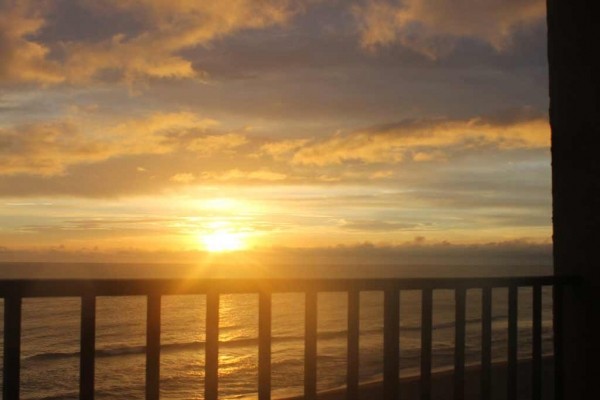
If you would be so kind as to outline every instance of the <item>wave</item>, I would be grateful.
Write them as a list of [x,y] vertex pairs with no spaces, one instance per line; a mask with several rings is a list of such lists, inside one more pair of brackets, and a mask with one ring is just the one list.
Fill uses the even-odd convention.
[[[442,322],[433,324],[433,329],[436,330],[454,328],[456,325],[455,321],[450,321],[446,322]],[[492,323],[496,322],[500,322],[507,326],[508,322],[508,317],[505,315],[492,316]],[[402,325],[401,323],[400,329],[406,331],[420,331],[422,326],[418,325]],[[466,319],[465,323],[468,325],[481,324],[483,320],[477,316],[476,318]],[[521,319],[518,321],[519,325],[532,325],[532,320],[523,320]],[[548,326],[552,326],[552,320],[542,320],[542,326],[546,327]],[[495,328],[500,328],[496,326]]]
[[[126,345],[112,348],[96,349],[95,354],[96,358],[102,358],[144,354],[147,347],[143,345],[133,346]],[[172,352],[194,350],[203,350],[206,344],[205,341],[189,341],[191,342],[165,343],[161,345],[161,352]],[[72,358],[79,358],[81,352],[77,351],[70,352],[47,352],[35,354],[24,359],[31,360],[44,361],[65,359]],[[219,342],[219,347],[224,348],[231,348],[254,347],[258,347],[258,338],[241,338]],[[323,331],[318,333],[318,338],[324,340],[345,339],[347,335],[347,330],[337,330],[333,331]],[[272,336],[272,343],[302,342],[305,338],[302,336]],[[432,329],[437,330],[449,329],[455,327],[455,321],[434,324]],[[361,335],[383,334],[383,327],[368,329],[361,329]],[[400,331],[421,331],[420,325],[401,325]],[[474,324],[481,323],[481,318],[474,318],[466,321],[467,324]],[[506,322],[506,316],[495,316],[492,321],[501,321]],[[504,324],[494,330],[504,330]]]
[[[146,346],[142,345],[136,346],[125,346],[101,349],[96,349],[95,354],[96,358],[101,358],[134,355],[145,354]],[[192,341],[190,342],[168,343],[161,345],[161,352],[171,352],[193,350],[203,350],[206,344],[205,341]],[[77,351],[71,352],[49,352],[39,353],[25,358],[25,360],[39,360],[43,361],[73,358],[79,358],[81,352]],[[232,340],[219,342],[219,348],[236,348],[252,346],[258,346],[258,338],[241,338]],[[297,336],[289,336],[287,337],[272,337],[272,343],[283,342],[303,341],[303,337]]]

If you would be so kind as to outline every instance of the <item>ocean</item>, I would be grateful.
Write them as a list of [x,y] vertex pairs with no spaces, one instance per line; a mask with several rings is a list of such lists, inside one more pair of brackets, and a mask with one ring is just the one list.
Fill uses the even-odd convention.
[[[78,399],[80,299],[76,298],[27,299],[23,300],[21,393],[23,399]],[[145,320],[146,298],[137,296],[125,297],[101,297],[97,298],[96,363],[96,395],[98,399],[143,399],[145,368]],[[203,399],[205,324],[205,295],[163,296],[162,305],[161,399]],[[257,397],[257,377],[258,296],[253,294],[224,295],[220,299],[219,397],[223,399],[251,399]],[[303,383],[304,296],[300,293],[273,294],[272,327],[272,379],[274,398],[302,394]],[[344,387],[346,350],[346,293],[327,292],[318,294],[318,391]],[[381,379],[383,354],[383,294],[379,292],[362,292],[360,296],[360,380],[366,382]],[[37,265],[0,265],[5,277],[15,278],[15,274],[27,277],[68,276],[75,271],[100,277],[114,276],[114,267],[125,277],[149,275],[153,277],[173,274],[173,267],[159,266],[53,266]],[[420,291],[403,291],[401,295],[400,365],[401,377],[418,373],[420,358]],[[433,369],[440,370],[451,368],[453,363],[454,339],[454,293],[448,290],[435,290],[434,294],[433,337]],[[507,360],[507,289],[493,289],[492,356],[495,361]],[[480,360],[481,310],[481,290],[474,289],[467,292],[466,360],[472,364]],[[532,308],[530,288],[521,288],[519,292],[518,341],[520,358],[531,357]],[[466,275],[468,271],[447,267],[373,267],[362,271],[364,276],[450,275],[459,270]],[[543,354],[552,355],[552,289],[543,288]],[[548,268],[503,267],[477,267],[471,275],[539,274]],[[288,267],[284,275],[293,275],[294,267]],[[313,271],[307,275],[328,275]],[[298,275],[307,276],[304,268]]]

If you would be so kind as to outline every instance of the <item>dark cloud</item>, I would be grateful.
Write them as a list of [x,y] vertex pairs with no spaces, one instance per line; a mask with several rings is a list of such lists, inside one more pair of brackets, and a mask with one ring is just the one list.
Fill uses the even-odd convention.
[[[92,263],[97,262],[129,262],[138,264],[116,266],[97,264],[78,265],[74,268],[45,265],[28,265],[2,264],[0,270],[4,277],[16,277],[36,273],[38,277],[45,274],[77,276],[93,274],[103,276],[110,272],[112,277],[139,274],[140,263],[169,263],[168,270],[151,271],[163,276],[187,271],[191,268],[196,268],[195,275],[202,272],[196,269],[200,266],[218,265],[223,276],[231,276],[251,274],[265,274],[270,277],[293,276],[355,276],[383,277],[392,276],[422,276],[525,275],[533,273],[551,273],[552,247],[549,243],[514,240],[503,242],[496,242],[474,245],[465,245],[442,242],[428,244],[419,242],[393,246],[380,246],[366,243],[349,246],[310,248],[259,248],[233,255],[215,256],[199,251],[146,251],[134,249],[126,249],[107,251],[91,248],[78,248],[58,247],[36,250],[19,250],[8,248],[0,248],[0,262],[6,263],[27,261]],[[298,264],[301,259],[305,268],[289,268]],[[176,263],[191,263],[188,267]],[[444,269],[434,268],[441,265]]]
[[382,0],[378,1],[365,2],[352,8],[361,29],[361,45],[374,52],[380,47],[398,43],[432,58],[436,58],[453,50],[456,38],[470,38],[479,40],[492,46],[498,51],[503,51],[511,45],[513,30],[520,25],[535,23],[543,19],[546,10],[544,0],[512,0],[497,2],[474,2],[467,0],[456,1],[451,4],[442,0],[407,0],[401,1]]
[[88,1],[54,0],[47,8],[45,24],[34,37],[38,40],[45,43],[87,42],[92,43],[109,39],[118,33],[129,37],[133,37],[149,27],[143,15],[131,13],[123,9],[107,7],[107,1]]

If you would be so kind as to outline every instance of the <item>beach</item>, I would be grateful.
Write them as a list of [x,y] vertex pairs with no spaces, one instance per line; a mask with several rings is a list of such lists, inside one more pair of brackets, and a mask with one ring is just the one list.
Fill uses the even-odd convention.
[[[445,400],[453,398],[454,393],[453,370],[445,369],[432,373],[432,400]],[[492,393],[491,400],[503,400],[507,398],[507,362],[497,362],[492,364]],[[531,399],[531,360],[520,360],[518,364],[518,381],[517,385],[518,391],[518,400]],[[470,365],[465,368],[465,399],[480,399],[480,365]],[[554,396],[553,384],[554,380],[554,365],[552,357],[544,357],[542,365],[542,399],[553,400]],[[420,380],[418,375],[400,378],[399,387],[399,398],[406,400],[420,400]],[[383,397],[381,380],[360,385],[359,392],[359,399],[364,400],[379,399]],[[318,396],[318,400],[345,400],[345,388],[338,389],[320,392]],[[302,400],[304,396],[298,396],[279,399],[282,400]]]

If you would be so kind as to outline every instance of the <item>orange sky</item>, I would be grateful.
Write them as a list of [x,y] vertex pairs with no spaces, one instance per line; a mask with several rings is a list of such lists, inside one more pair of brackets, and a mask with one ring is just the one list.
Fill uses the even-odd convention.
[[326,0],[222,0],[218,1],[126,0],[67,1],[49,0],[0,0],[0,262],[11,252],[19,252],[21,260],[44,251],[115,253],[122,250],[179,252],[280,247],[303,248],[374,245],[381,248],[450,243],[462,246],[493,243],[548,244],[551,237],[551,208],[545,12],[544,0],[473,1],[413,0],[344,1]]

